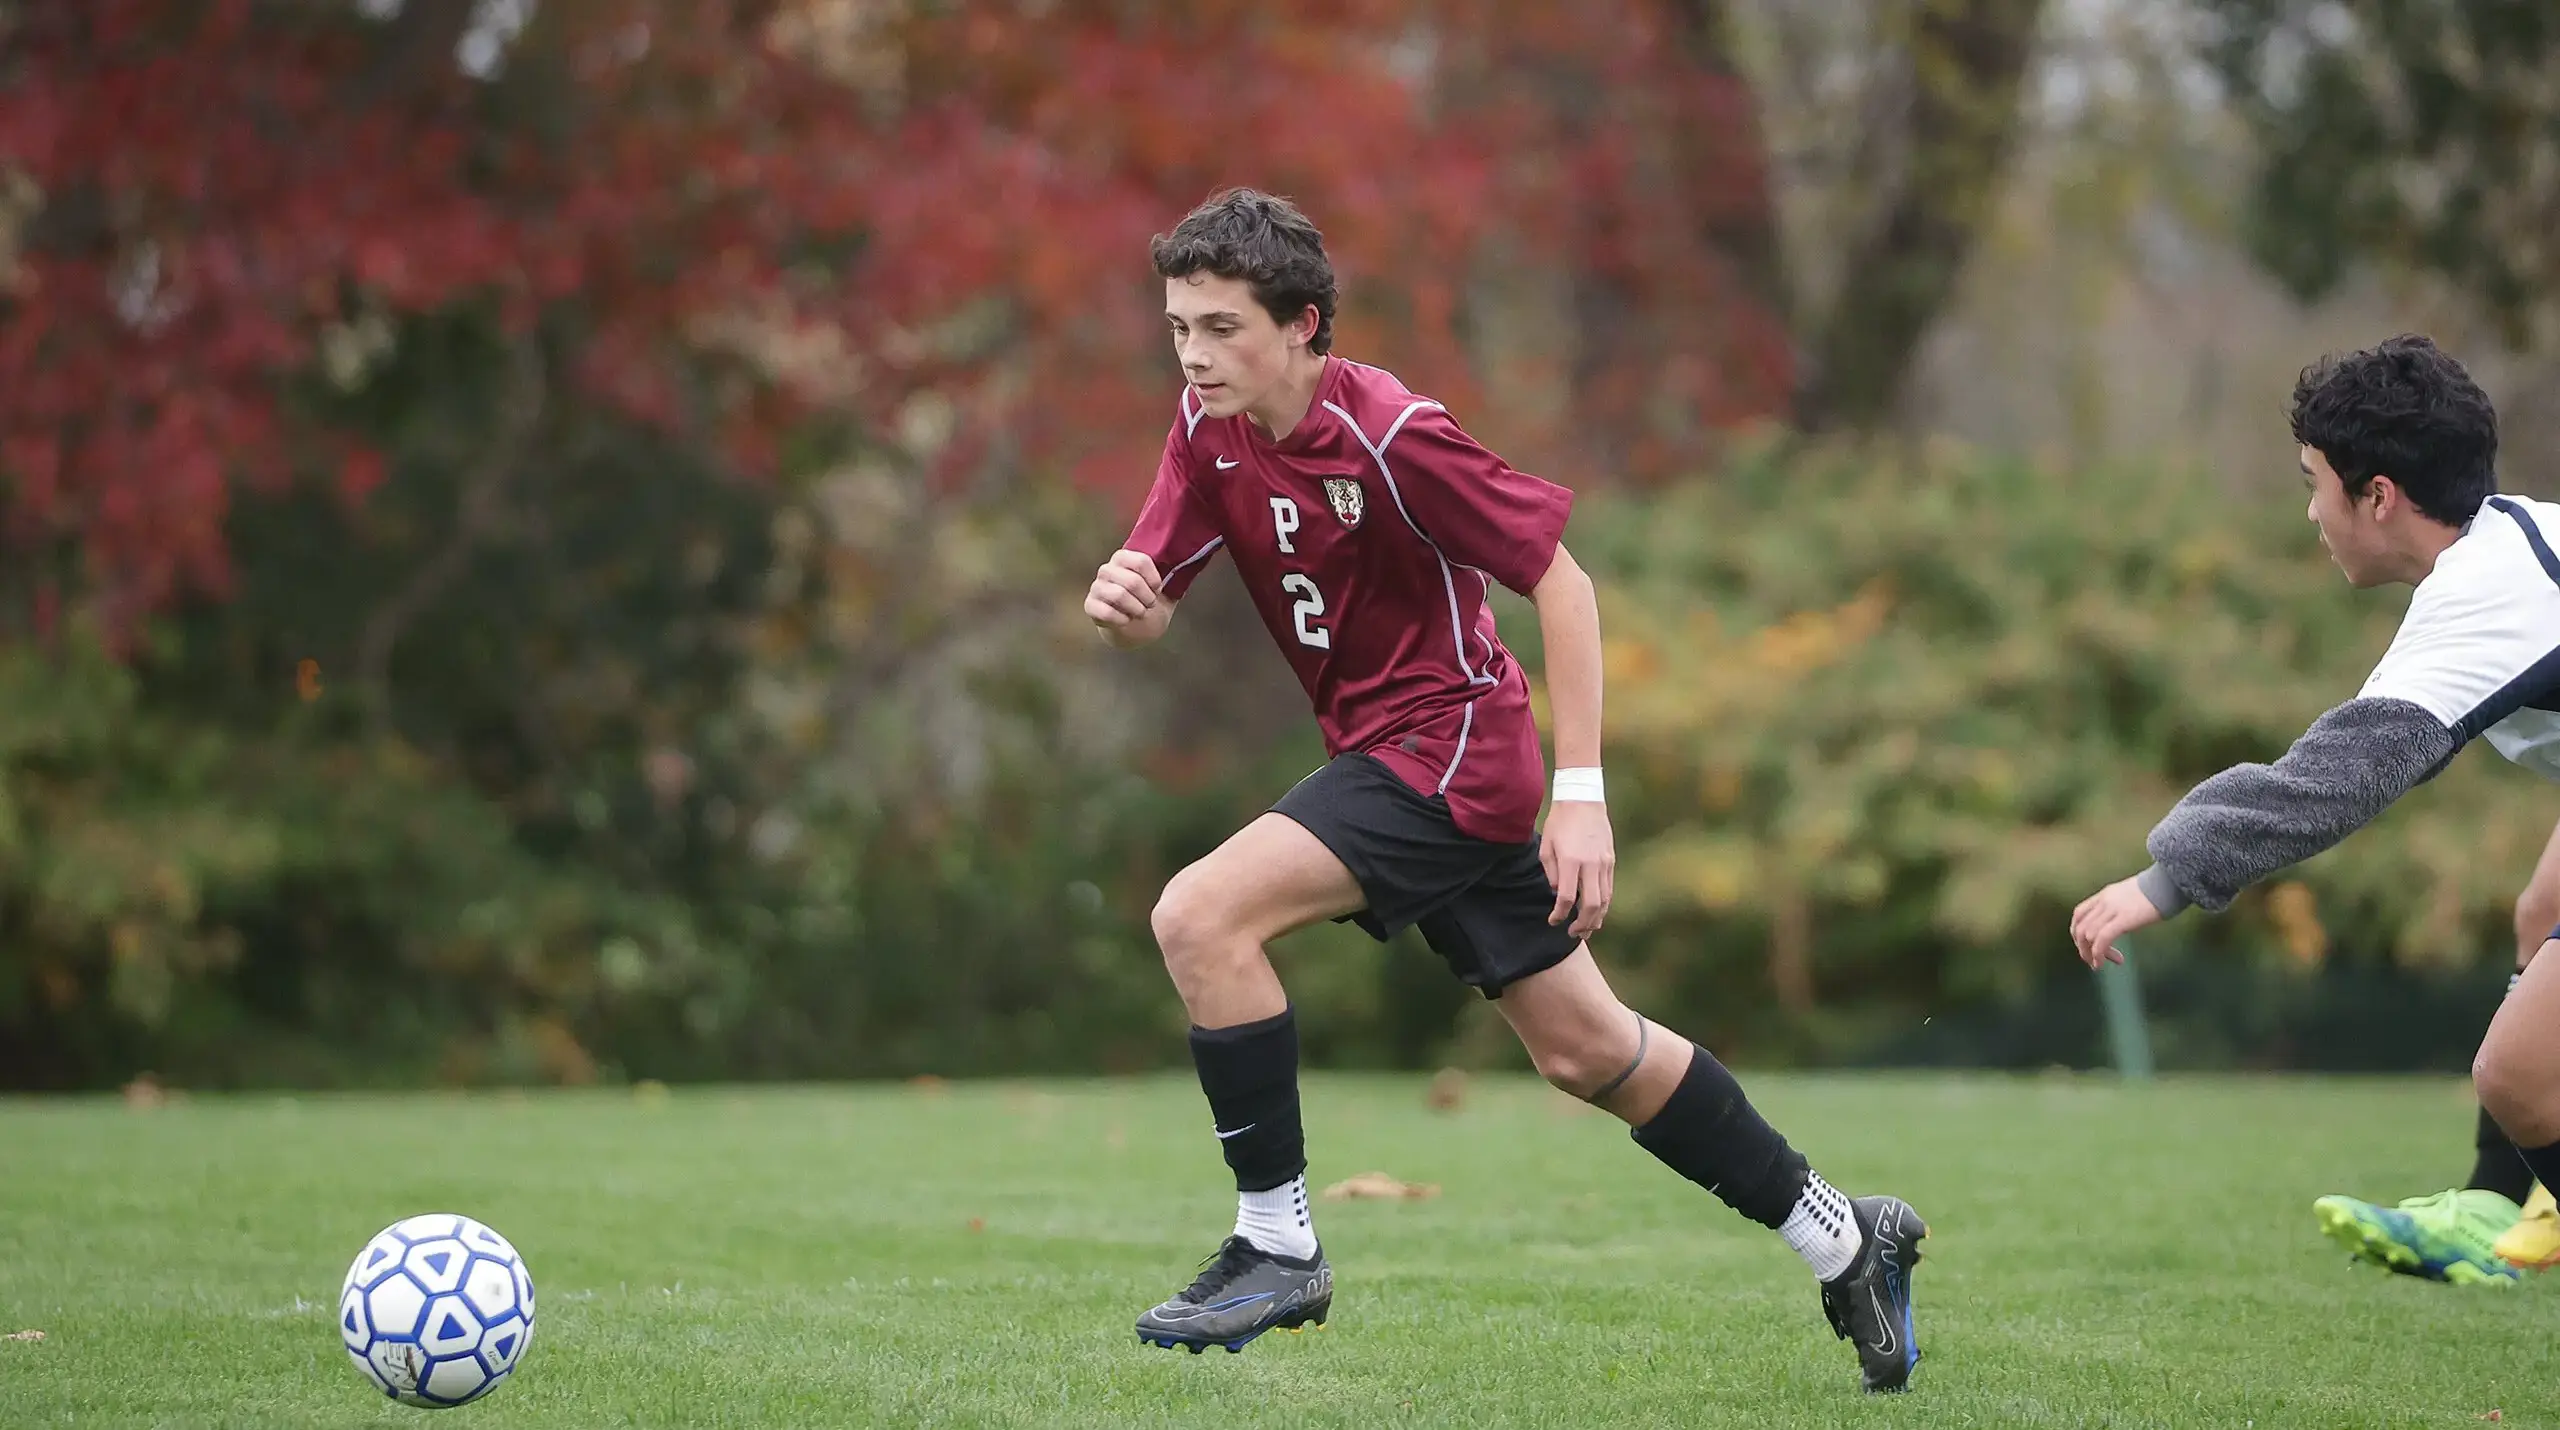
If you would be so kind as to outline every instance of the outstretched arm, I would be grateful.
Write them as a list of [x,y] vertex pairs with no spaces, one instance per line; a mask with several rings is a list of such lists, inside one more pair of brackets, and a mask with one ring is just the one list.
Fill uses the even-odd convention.
[[2374,818],[2409,790],[2440,772],[2460,748],[2459,733],[2419,705],[2400,699],[2358,697],[2325,713],[2275,763],[2237,765],[2197,785],[2153,830],[2146,845],[2155,863],[2139,875],[2110,886],[2082,903],[2072,918],[2073,937],[2084,962],[2122,961],[2114,940],[2193,905],[2214,912],[2226,907],[2246,886],[2325,850]]
[[1601,926],[1613,894],[1614,870],[1613,838],[1599,784],[1603,679],[1598,611],[1594,583],[1559,543],[1549,568],[1528,594],[1539,614],[1559,780],[1541,846],[1541,857],[1558,897],[1550,923],[1573,919],[1571,933],[1586,938]]
[[2324,851],[2376,817],[2397,799],[2444,768],[2458,749],[2456,735],[2422,707],[2398,700],[2357,698],[2324,713],[2276,763],[2238,765],[2201,783],[2155,827],[2146,845],[2155,862],[2137,881],[2164,918],[2192,904],[2213,912],[2228,906],[2241,890],[2274,872]]

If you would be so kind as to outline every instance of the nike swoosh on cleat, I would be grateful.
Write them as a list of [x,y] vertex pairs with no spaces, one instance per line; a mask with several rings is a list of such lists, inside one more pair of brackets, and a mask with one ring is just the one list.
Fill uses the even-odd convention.
[[1223,1312],[1237,1309],[1270,1299],[1274,1293],[1262,1292],[1234,1298],[1201,1308],[1209,1312]]
[[[1879,1218],[1873,1232],[1881,1272],[1889,1287],[1900,1297],[1898,1281],[1900,1242],[1898,1217],[1889,1213]],[[1877,1353],[1890,1356],[1897,1353],[1900,1346],[1893,1327],[1893,1318],[1889,1315],[1871,1282],[1868,1288],[1880,1335],[1876,1348]]]
[[1177,1324],[1205,1317],[1215,1313],[1220,1308],[1206,1305],[1182,1304],[1171,1304],[1158,1307],[1149,1317],[1162,1324]]

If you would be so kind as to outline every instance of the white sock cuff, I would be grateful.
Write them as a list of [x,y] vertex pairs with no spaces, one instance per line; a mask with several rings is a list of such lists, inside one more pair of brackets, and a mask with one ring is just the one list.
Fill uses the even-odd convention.
[[1235,1234],[1267,1252],[1300,1260],[1315,1256],[1318,1246],[1312,1227],[1305,1179],[1302,1175],[1278,1187],[1262,1191],[1239,1192]]
[[1811,1171],[1797,1203],[1779,1230],[1782,1238],[1804,1259],[1819,1279],[1829,1281],[1849,1269],[1864,1243],[1848,1198]]

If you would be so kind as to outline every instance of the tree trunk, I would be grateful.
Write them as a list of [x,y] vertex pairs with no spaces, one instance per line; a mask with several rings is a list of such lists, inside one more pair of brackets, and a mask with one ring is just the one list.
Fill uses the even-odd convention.
[[1798,423],[1807,430],[1871,429],[1887,419],[1930,322],[1951,296],[1993,205],[2017,127],[2019,96],[2045,0],[1916,0],[1909,42],[1908,156],[1897,185],[1882,201],[1874,222],[1846,255],[1840,292],[1815,331],[1800,333],[1805,361],[1797,403]]

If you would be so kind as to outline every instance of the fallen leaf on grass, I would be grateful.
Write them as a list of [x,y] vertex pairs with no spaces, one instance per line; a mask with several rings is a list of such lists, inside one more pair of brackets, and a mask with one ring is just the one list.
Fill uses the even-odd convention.
[[46,1332],[36,1329],[24,1329],[4,1336],[0,1336],[0,1340],[34,1342],[43,1341],[46,1337]]
[[1437,1184],[1406,1182],[1382,1172],[1371,1171],[1359,1174],[1325,1188],[1321,1194],[1322,1200],[1335,1201],[1358,1199],[1421,1200],[1436,1197],[1441,1190]]
[[1453,1112],[1459,1109],[1465,1101],[1468,1088],[1468,1076],[1463,1070],[1451,1067],[1442,1069],[1431,1079],[1426,1096],[1426,1105],[1436,1111]]
[[2502,1409],[2494,1408],[2474,1418],[2490,1422],[2503,1422],[2503,1416]]

